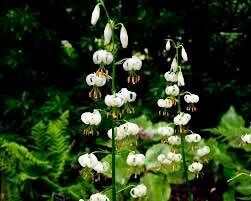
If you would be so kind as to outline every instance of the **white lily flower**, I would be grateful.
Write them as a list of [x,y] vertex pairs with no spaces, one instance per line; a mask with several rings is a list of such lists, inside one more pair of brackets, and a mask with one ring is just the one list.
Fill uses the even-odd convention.
[[122,97],[115,94],[116,95],[106,95],[105,100],[105,104],[109,107],[121,107],[124,103],[124,99]]
[[185,102],[188,103],[198,103],[199,101],[199,96],[195,94],[186,94],[184,97]]
[[178,136],[175,135],[168,137],[168,142],[172,145],[180,145],[181,143],[181,138]]
[[92,114],[91,112],[86,112],[81,115],[81,118],[82,122],[88,125],[96,125],[100,124],[101,120],[101,115],[99,111],[98,110],[94,110]]
[[185,62],[188,61],[188,57],[184,47],[182,46],[181,54],[182,58]]
[[173,96],[177,96],[178,95],[180,91],[178,86],[175,84],[176,85],[168,86],[166,87],[165,91],[167,95]]
[[147,192],[147,187],[143,184],[141,184],[136,186],[130,190],[130,195],[134,198],[139,198],[145,196]]
[[126,161],[129,166],[140,166],[144,165],[145,157],[143,154],[134,154],[134,152],[130,152],[128,156],[127,157],[127,161]]
[[92,154],[85,153],[87,154],[81,155],[78,159],[78,161],[82,167],[85,167],[92,168],[98,163],[98,159],[97,158],[94,154],[90,153]]
[[176,73],[171,71],[169,71],[165,73],[164,76],[166,80],[166,81],[171,82],[177,82],[178,81],[178,77]]
[[203,167],[203,165],[201,163],[197,162],[193,162],[192,164],[188,166],[188,170],[193,173],[197,173],[201,171]]
[[108,65],[112,63],[113,59],[113,55],[109,52],[105,50],[100,50],[96,51],[93,55],[93,61],[95,64],[99,64],[99,65],[101,64]]
[[97,194],[92,194],[90,197],[89,201],[110,201],[110,200],[106,195],[99,193],[95,193]]
[[185,140],[189,143],[196,143],[201,141],[201,136],[199,134],[193,133],[185,136]]
[[136,99],[137,94],[134,92],[127,90],[127,88],[122,88],[117,94],[117,95],[122,97],[124,100],[124,102],[134,102]]
[[242,135],[241,138],[241,139],[244,143],[251,144],[251,134],[244,134],[246,135]]
[[157,102],[158,106],[162,108],[171,108],[173,104],[173,101],[172,100],[167,98],[168,99],[159,99]]
[[108,22],[105,27],[104,32],[104,44],[106,45],[110,43],[112,36],[112,31],[111,24]]
[[105,85],[106,81],[106,77],[101,75],[99,76],[96,75],[96,73],[91,73],[93,74],[89,74],[86,78],[86,81],[87,85],[92,86],[96,85],[96,86],[100,87]]
[[210,149],[209,146],[202,146],[204,147],[200,148],[196,151],[196,155],[199,157],[202,157],[210,153]]
[[142,66],[142,60],[139,58],[135,56],[131,56],[133,57],[131,58],[126,59],[124,63],[123,62],[123,67],[125,71],[140,70]]
[[175,117],[174,118],[174,124],[177,125],[187,125],[191,118],[191,115],[190,114],[181,112],[182,113],[180,113]]
[[126,123],[121,125],[120,127],[122,127],[127,133],[127,135],[131,135],[134,136],[138,134],[140,130],[138,125],[134,123],[130,122],[128,122]]
[[[127,133],[123,128],[119,126],[120,127],[113,128],[116,129],[115,132],[115,139],[117,140],[121,140],[125,138],[126,136],[127,138]],[[109,129],[107,133],[108,136],[111,140],[112,138],[112,129]]]
[[91,24],[94,25],[96,24],[100,16],[100,9],[99,4],[97,4],[94,9],[92,13],[91,20]]
[[95,165],[94,167],[93,165],[93,170],[95,170],[98,174],[105,173],[109,168],[109,163],[105,162],[102,162],[98,161]]
[[173,128],[168,126],[163,126],[165,127],[159,127],[158,130],[158,134],[162,135],[163,136],[170,136],[174,134],[174,129]]
[[184,78],[182,72],[183,71],[179,71],[177,77],[178,84],[177,82],[178,86],[184,86],[185,84]]
[[126,28],[125,29],[124,25],[121,26],[120,35],[120,40],[123,48],[126,48],[128,45],[128,36]]

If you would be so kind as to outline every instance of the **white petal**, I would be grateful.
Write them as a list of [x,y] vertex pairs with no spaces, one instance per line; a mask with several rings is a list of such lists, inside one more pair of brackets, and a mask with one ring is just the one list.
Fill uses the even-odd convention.
[[90,74],[86,77],[86,81],[87,85],[92,86],[95,84],[95,79],[96,75],[93,73],[91,74]]
[[112,31],[111,24],[109,23],[107,23],[104,30],[104,38],[105,42],[104,40],[105,45],[109,44],[112,37]]
[[126,48],[128,45],[128,36],[126,28],[125,29],[124,25],[121,26],[120,35],[120,40],[123,48]]
[[182,46],[181,54],[182,58],[184,61],[188,61],[188,57],[184,47]]
[[171,71],[176,72],[178,68],[178,64],[176,58],[174,58],[171,64]]
[[97,22],[99,18],[100,14],[100,9],[99,4],[97,4],[94,9],[92,13],[91,22],[92,25],[95,25]]
[[167,40],[166,45],[166,50],[169,51],[171,47],[171,45],[170,40]]
[[180,72],[179,70],[178,74],[178,78],[177,76],[178,82],[178,86],[184,86],[185,85],[184,78],[181,70]]

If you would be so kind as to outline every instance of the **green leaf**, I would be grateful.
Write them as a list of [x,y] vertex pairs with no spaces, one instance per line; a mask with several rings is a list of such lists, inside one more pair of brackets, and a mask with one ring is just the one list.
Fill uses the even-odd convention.
[[236,189],[238,192],[244,195],[249,196],[251,195],[251,184],[241,184],[237,186]]
[[[116,182],[122,185],[127,183],[131,175],[128,172],[129,167],[128,166],[126,162],[127,157],[129,153],[129,151],[123,151],[123,153],[120,153],[116,155],[116,163],[115,161],[116,167]],[[108,162],[110,164],[110,168],[112,168],[111,163],[112,165],[112,155],[110,154],[101,160]],[[105,174],[105,175],[111,178],[111,171]]]
[[236,112],[233,106],[231,106],[227,112],[222,116],[219,127],[224,127],[222,128],[230,129],[234,127],[237,128],[244,127],[245,123],[244,119],[239,115]]
[[226,201],[235,201],[235,193],[233,189],[229,189],[225,192],[224,192],[223,196],[223,200]]
[[170,184],[168,182],[167,177],[166,177],[162,175],[158,175],[150,173],[148,173],[144,175],[144,176],[141,180],[141,182],[145,184],[147,187],[147,199],[145,200],[158,201],[164,201],[169,200],[171,192]]

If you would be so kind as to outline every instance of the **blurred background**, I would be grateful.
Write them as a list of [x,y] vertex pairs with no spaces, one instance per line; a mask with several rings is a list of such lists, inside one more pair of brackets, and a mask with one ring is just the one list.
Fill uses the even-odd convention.
[[[93,138],[87,138],[81,135],[81,127],[80,116],[82,112],[94,107],[93,101],[88,98],[89,87],[85,84],[85,76],[95,71],[96,67],[92,61],[92,53],[100,47],[104,27],[107,22],[105,17],[101,17],[96,26],[90,26],[90,20],[91,14],[96,2],[92,0],[0,0],[0,121],[0,143],[3,144],[7,141],[15,142],[14,147],[9,147],[9,153],[2,152],[1,173],[2,182],[1,191],[9,191],[17,195],[9,200],[20,200],[19,195],[24,200],[44,200],[51,199],[51,192],[68,192],[64,186],[73,185],[71,189],[78,188],[75,179],[79,176],[75,162],[78,153],[90,149],[95,143]],[[193,126],[198,130],[217,126],[223,113],[232,105],[245,120],[248,127],[251,118],[251,106],[250,97],[251,91],[250,68],[251,22],[251,0],[168,0],[106,0],[105,2],[111,15],[116,16],[116,20],[124,23],[129,35],[129,47],[120,51],[120,58],[128,57],[132,54],[140,55],[144,59],[141,74],[141,81],[138,85],[128,87],[139,94],[135,117],[143,112],[154,122],[160,121],[156,101],[161,95],[165,85],[161,75],[170,68],[169,55],[164,51],[165,45],[165,39],[170,38],[183,43],[189,56],[189,61],[185,67],[186,88],[200,96],[199,110],[195,115]],[[41,170],[38,178],[37,173],[15,175],[18,169],[27,168],[28,164],[19,164],[23,151],[31,150],[29,160],[40,166],[44,160],[37,161],[32,154],[37,151],[34,147],[34,136],[37,130],[41,130],[52,121],[58,121],[59,115],[62,120],[67,119],[67,136],[59,143],[69,143],[61,150],[58,144],[54,144],[63,155],[58,156],[58,160],[64,161],[61,167],[54,166]],[[3,158],[10,158],[13,153],[18,154],[9,165],[13,167],[8,172],[13,183],[4,186],[6,179],[4,171],[8,167],[3,167],[6,163]],[[118,71],[118,88],[127,86],[125,73],[121,67]],[[72,45],[68,48],[62,44],[62,40],[66,40]],[[58,200],[66,198],[59,193],[54,196]],[[16,181],[23,188],[13,190]],[[48,178],[55,178],[54,183],[50,183]],[[46,146],[45,151],[50,153],[51,149]],[[58,139],[52,134],[54,142]],[[49,171],[51,177],[45,177]],[[86,191],[92,191],[90,185]],[[59,128],[53,128],[55,133]],[[21,145],[28,149],[21,149]],[[47,159],[54,156],[48,155]],[[27,179],[32,182],[26,183]],[[44,185],[43,189],[38,187]]]

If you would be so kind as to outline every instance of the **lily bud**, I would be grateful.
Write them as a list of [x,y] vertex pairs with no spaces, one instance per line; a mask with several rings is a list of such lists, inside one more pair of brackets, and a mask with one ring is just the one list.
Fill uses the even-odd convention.
[[182,46],[181,54],[182,58],[185,62],[188,61],[188,57],[184,47]]
[[112,37],[112,31],[111,24],[108,22],[105,27],[104,32],[104,39],[105,41],[104,40],[105,45],[109,44]]
[[166,50],[169,51],[171,47],[171,45],[170,40],[167,40],[166,45]]
[[176,72],[178,68],[178,64],[176,58],[174,58],[171,64],[171,71]]
[[100,14],[100,9],[99,4],[97,4],[94,9],[92,13],[91,22],[92,25],[95,25],[97,22],[99,18]]
[[184,86],[185,84],[184,78],[181,70],[180,72],[179,70],[177,78],[178,82],[178,84],[177,82],[178,86]]
[[124,25],[121,26],[120,35],[120,40],[123,48],[126,48],[128,45],[128,36],[126,28],[125,29]]

